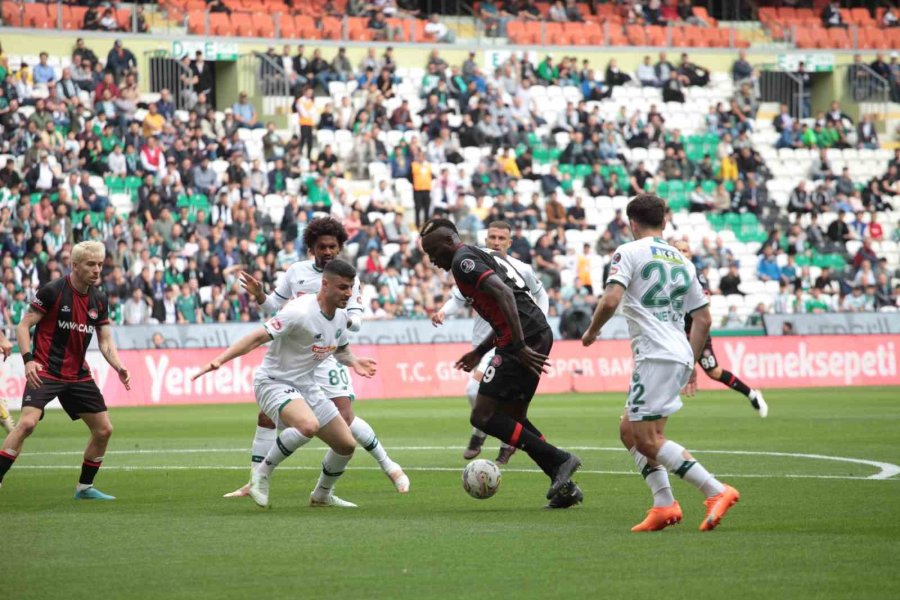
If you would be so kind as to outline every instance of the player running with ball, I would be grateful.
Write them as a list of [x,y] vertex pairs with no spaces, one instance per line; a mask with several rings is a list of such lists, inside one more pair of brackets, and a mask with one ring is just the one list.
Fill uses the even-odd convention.
[[[334,218],[320,218],[311,221],[304,231],[303,242],[315,258],[294,263],[283,276],[277,286],[268,296],[264,293],[262,284],[246,272],[241,273],[242,285],[261,307],[273,314],[294,298],[319,292],[324,268],[337,257],[347,239],[347,234],[342,224]],[[370,425],[353,411],[351,401],[355,398],[351,379],[346,368],[333,358],[326,358],[317,366],[316,377],[320,386],[335,405],[356,440],[379,464],[383,471],[393,483],[399,493],[409,492],[410,480],[399,465],[390,458]],[[270,449],[276,438],[275,424],[261,411],[258,416],[256,432],[252,443],[251,456],[251,471],[260,462]],[[353,292],[347,306],[350,322],[348,329],[353,332],[360,331],[362,309],[359,277],[354,279]],[[249,494],[249,483],[225,496],[240,497]]]
[[[682,512],[672,493],[666,469],[699,489],[706,497],[706,516],[699,527],[703,532],[714,529],[725,514],[740,498],[737,490],[718,481],[681,445],[663,436],[667,418],[681,408],[680,389],[696,378],[695,364],[700,358],[710,330],[711,318],[707,299],[697,278],[694,265],[661,238],[665,223],[666,202],[655,195],[641,194],[629,202],[626,211],[635,240],[619,247],[613,257],[607,284],[589,327],[583,336],[584,347],[595,342],[602,327],[614,314],[624,299],[623,312],[628,324],[634,357],[634,370],[620,429],[621,440],[632,455],[653,495],[654,505],[643,522],[633,527],[631,531],[654,531],[681,522]],[[684,335],[684,315],[693,317],[689,342]]]
[[548,443],[527,417],[528,408],[546,366],[553,339],[552,332],[544,316],[523,284],[510,277],[493,256],[479,248],[461,243],[456,227],[450,220],[433,218],[423,227],[420,238],[423,250],[434,265],[452,273],[459,291],[494,329],[479,345],[460,359],[456,366],[470,372],[488,351],[496,347],[495,355],[485,370],[470,418],[471,425],[502,441],[527,453],[550,479],[551,483],[547,496],[549,508],[565,508],[581,502],[583,494],[570,477],[581,465],[580,458]]
[[281,431],[263,459],[252,473],[249,494],[259,506],[266,507],[269,502],[269,480],[274,469],[296,450],[317,436],[330,447],[322,464],[322,471],[315,489],[310,496],[310,506],[356,506],[333,495],[334,485],[345,469],[355,449],[356,441],[334,403],[327,397],[318,381],[317,370],[322,362],[332,357],[365,378],[375,375],[375,360],[355,357],[350,350],[347,335],[350,317],[346,307],[354,292],[356,270],[343,260],[334,259],[325,266],[320,288],[316,295],[308,294],[290,301],[258,330],[237,341],[195,375],[193,380],[219,368],[229,361],[273,340],[254,378],[254,393],[261,410]]
[[[507,252],[511,244],[511,226],[502,220],[489,223],[485,244],[493,258],[518,285],[524,284],[543,314],[547,315],[549,308],[549,299],[541,281],[535,274],[531,266],[509,256]],[[446,316],[454,315],[469,305],[457,287],[451,291],[450,297],[440,310],[432,316],[432,323],[436,326],[442,325]],[[491,350],[485,354],[481,361],[473,371],[466,387],[466,392],[470,407],[474,408],[478,389],[495,351]],[[467,460],[473,459],[480,454],[486,435],[483,431],[473,428],[472,435],[463,456]],[[491,325],[477,314],[473,324],[473,346],[480,344],[491,332]],[[515,451],[514,447],[501,442],[501,448],[495,462],[499,465],[506,465]]]

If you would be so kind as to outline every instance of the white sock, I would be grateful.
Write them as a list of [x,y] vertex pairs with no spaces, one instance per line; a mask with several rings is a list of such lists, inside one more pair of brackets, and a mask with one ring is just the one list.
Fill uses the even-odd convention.
[[302,446],[311,440],[303,435],[295,428],[291,427],[282,431],[268,451],[264,459],[257,468],[263,475],[270,475],[277,466],[295,451]]
[[691,458],[682,446],[668,439],[663,445],[658,452],[656,460],[685,481],[695,486],[708,497],[724,492],[724,486],[698,462]]
[[268,452],[274,444],[277,437],[277,430],[257,426],[252,443],[251,450],[251,470],[256,468],[264,459]]
[[[480,385],[480,382],[475,380],[474,378],[469,378],[466,389],[466,394],[471,408],[474,408],[476,399]],[[473,428],[472,435],[484,440],[487,434],[477,428]]]
[[386,451],[379,441],[372,427],[364,420],[356,415],[350,425],[350,431],[357,443],[367,451],[379,464],[385,472],[393,465],[393,461],[389,457]]
[[654,507],[671,506],[675,501],[667,473],[665,468],[648,466],[648,459],[635,448],[637,447],[632,447],[629,451],[632,455],[635,461],[637,467],[643,477],[646,484],[650,489],[653,495],[653,503]]
[[76,491],[80,492],[90,488],[93,487],[93,484],[83,484],[80,483],[76,484]]
[[326,454],[322,464],[322,470],[315,489],[312,495],[318,500],[325,500],[333,493],[333,489],[338,478],[343,474],[352,455],[339,455],[330,448]]

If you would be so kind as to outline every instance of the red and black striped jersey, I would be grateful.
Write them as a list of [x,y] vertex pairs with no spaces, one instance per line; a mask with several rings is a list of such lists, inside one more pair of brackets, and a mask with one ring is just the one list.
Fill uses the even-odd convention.
[[454,255],[451,270],[459,290],[480,316],[492,326],[496,336],[495,346],[503,347],[512,342],[511,330],[497,301],[491,296],[480,289],[482,282],[492,274],[496,274],[513,292],[524,338],[528,338],[550,327],[546,318],[533,299],[522,277],[509,272],[509,268],[500,265],[491,254],[479,248],[464,244],[459,246]]
[[[709,282],[699,268],[697,271],[697,278],[705,295],[708,298],[710,294]],[[689,313],[685,313],[684,318],[686,334],[690,334],[692,323],[692,318]]]
[[86,352],[96,328],[109,324],[107,299],[105,293],[92,285],[86,295],[77,291],[71,283],[69,275],[55,280],[40,288],[30,306],[34,310],[44,315],[36,326],[33,341],[33,354],[36,361],[43,366],[40,376],[63,381],[83,381],[91,378],[91,372],[85,361]]

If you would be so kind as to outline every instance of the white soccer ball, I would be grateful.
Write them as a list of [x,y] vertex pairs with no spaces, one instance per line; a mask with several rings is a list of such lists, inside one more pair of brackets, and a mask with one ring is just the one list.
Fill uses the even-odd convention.
[[467,464],[462,474],[462,481],[465,491],[474,498],[479,499],[486,499],[492,497],[497,491],[500,485],[502,476],[501,472],[498,466],[490,460],[478,459]]

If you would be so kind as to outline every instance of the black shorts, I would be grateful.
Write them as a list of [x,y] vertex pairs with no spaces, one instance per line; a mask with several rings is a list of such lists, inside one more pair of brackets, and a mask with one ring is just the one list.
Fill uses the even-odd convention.
[[58,397],[63,408],[72,420],[78,420],[81,413],[100,413],[108,410],[101,392],[93,380],[71,382],[43,379],[42,385],[36,389],[26,389],[23,395],[22,406],[38,408],[42,411],[42,418],[45,406],[54,399]]
[[[540,381],[540,377],[534,374],[520,362],[516,354],[504,348],[498,348],[485,371],[479,387],[479,393],[502,401],[522,403],[528,404],[534,395]],[[549,355],[553,344],[553,337],[552,330],[548,328],[526,339],[525,344],[538,353]]]
[[715,369],[718,365],[718,363],[713,349],[711,337],[708,337],[703,348],[699,362],[701,367],[705,371],[709,371]]

